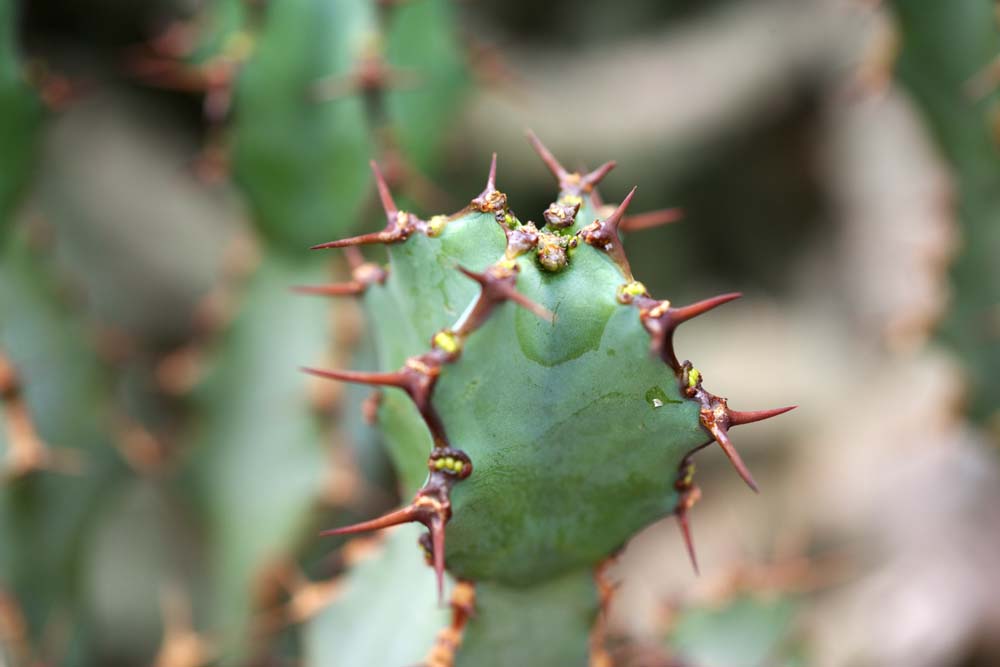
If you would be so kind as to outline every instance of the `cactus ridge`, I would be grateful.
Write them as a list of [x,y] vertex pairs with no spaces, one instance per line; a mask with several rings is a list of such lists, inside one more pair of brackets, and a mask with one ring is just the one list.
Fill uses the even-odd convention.
[[[635,188],[609,213],[595,188],[616,164],[610,161],[587,173],[566,170],[533,133],[528,132],[529,141],[559,183],[559,196],[543,214],[544,226],[521,222],[508,205],[507,196],[496,188],[496,157],[494,153],[485,189],[457,214],[424,219],[398,208],[375,162],[372,167],[387,222],[384,230],[319,244],[314,249],[344,248],[351,252],[352,279],[347,283],[301,288],[305,293],[338,296],[366,294],[374,285],[391,292],[388,280],[395,268],[386,269],[363,261],[357,253],[356,246],[379,244],[394,246],[407,243],[412,237],[440,238],[451,224],[458,225],[455,235],[486,234],[476,223],[483,218],[493,219],[503,233],[503,251],[480,272],[455,261],[451,266],[478,284],[479,292],[454,322],[432,334],[429,351],[407,357],[401,368],[387,372],[305,369],[309,373],[334,380],[401,389],[408,396],[429,433],[432,447],[427,463],[429,474],[409,505],[379,518],[323,532],[325,536],[362,532],[409,522],[420,522],[429,530],[421,542],[436,572],[440,597],[445,567],[445,529],[453,517],[453,498],[457,485],[473,476],[473,456],[452,444],[435,403],[437,386],[449,367],[458,364],[471,337],[495,317],[504,301],[512,301],[552,327],[567,326],[559,309],[565,303],[538,302],[517,288],[526,270],[537,280],[551,274],[553,281],[580,261],[580,271],[589,272],[590,256],[580,255],[586,246],[598,251],[618,270],[615,303],[636,309],[640,326],[648,335],[650,352],[672,371],[681,400],[665,399],[669,403],[692,402],[697,408],[697,424],[679,461],[673,484],[676,500],[673,505],[695,572],[698,567],[687,514],[701,494],[694,482],[693,453],[716,441],[746,484],[756,492],[757,485],[729,438],[729,428],[779,415],[793,407],[751,412],[730,410],[726,400],[705,390],[702,375],[687,361],[679,362],[673,346],[673,333],[679,325],[741,296],[735,292],[677,308],[668,301],[655,299],[633,275],[622,242],[622,232],[674,221],[679,217],[673,208],[630,219],[626,214],[635,192]],[[501,567],[481,569],[459,562],[458,578],[524,581],[532,576],[519,571],[508,576]],[[594,554],[574,555],[566,565],[546,563],[537,576],[568,570],[580,561],[595,564]],[[408,289],[418,275],[409,275],[404,264],[395,280]],[[446,269],[449,259],[438,254],[438,262]],[[605,546],[601,559],[618,548]],[[483,253],[490,245],[475,238]],[[654,409],[665,403],[653,398]],[[453,570],[451,551],[446,566]]]

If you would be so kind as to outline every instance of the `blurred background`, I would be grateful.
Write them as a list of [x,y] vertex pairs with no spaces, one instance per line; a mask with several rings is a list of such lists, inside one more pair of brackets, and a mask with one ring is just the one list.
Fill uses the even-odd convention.
[[[764,492],[752,497],[714,448],[698,457],[703,498],[691,514],[703,574],[694,576],[672,518],[634,538],[612,572],[620,584],[609,614],[616,666],[1000,666],[1000,277],[1000,37],[992,0],[561,0],[543,3],[520,0],[154,0],[0,0],[0,666],[26,665],[412,665],[447,621],[440,610],[412,617],[393,601],[433,598],[432,579],[408,538],[399,558],[378,539],[318,540],[316,532],[394,507],[400,500],[376,430],[364,420],[365,391],[305,380],[298,366],[373,367],[364,319],[355,303],[294,294],[289,287],[350,275],[340,253],[310,253],[307,246],[383,226],[367,161],[381,163],[399,201],[424,215],[457,210],[482,189],[491,152],[499,152],[499,184],[522,219],[537,219],[552,198],[555,184],[522,136],[530,126],[570,168],[619,161],[600,188],[610,202],[637,184],[636,210],[680,207],[682,222],[631,234],[626,242],[635,273],[657,294],[684,303],[735,289],[745,298],[678,332],[677,349],[708,375],[710,388],[744,410],[799,403],[798,411],[737,433],[738,445]],[[396,569],[365,567],[377,558],[399,561]]]

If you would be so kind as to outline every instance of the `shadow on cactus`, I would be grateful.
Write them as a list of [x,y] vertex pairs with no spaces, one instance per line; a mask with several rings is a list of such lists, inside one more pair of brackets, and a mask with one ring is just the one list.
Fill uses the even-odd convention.
[[[379,232],[322,244],[315,248],[351,248],[355,274],[349,284],[312,287],[308,292],[361,296],[373,322],[383,370],[376,372],[306,369],[322,377],[389,388],[379,400],[378,418],[411,503],[383,517],[326,532],[338,536],[418,521],[429,529],[420,542],[436,573],[441,596],[445,569],[462,582],[475,582],[477,608],[457,659],[460,664],[516,664],[490,656],[492,644],[501,644],[503,633],[489,629],[500,616],[509,627],[528,624],[553,590],[579,589],[580,609],[559,605],[545,613],[582,617],[588,628],[598,615],[593,571],[646,525],[672,513],[678,518],[694,564],[687,514],[698,497],[692,454],[717,441],[745,482],[756,491],[756,484],[728,437],[730,427],[773,417],[792,408],[740,413],[704,388],[702,374],[673,351],[673,334],[678,325],[740,296],[731,293],[682,307],[652,297],[632,274],[620,236],[625,230],[649,226],[649,216],[631,220],[626,214],[635,189],[613,211],[601,201],[595,187],[614,166],[612,161],[587,174],[567,172],[533,134],[530,140],[559,183],[559,196],[543,214],[544,224],[521,221],[497,186],[495,155],[484,190],[457,214],[423,219],[399,209],[373,163],[388,224]],[[580,664],[587,651],[587,633],[546,639],[547,660],[530,664]],[[363,262],[354,246],[387,244],[389,269]],[[451,664],[463,637],[452,633],[428,664]],[[462,629],[469,602],[456,607]],[[455,588],[464,598],[470,597],[468,584]]]

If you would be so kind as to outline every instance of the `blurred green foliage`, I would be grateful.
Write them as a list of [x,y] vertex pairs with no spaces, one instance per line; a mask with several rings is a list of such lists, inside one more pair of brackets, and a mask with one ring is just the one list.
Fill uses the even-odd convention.
[[969,412],[978,419],[1000,420],[1000,270],[1000,148],[1000,121],[1000,80],[994,81],[991,90],[977,91],[970,86],[975,77],[991,66],[1000,51],[994,3],[983,0],[962,0],[942,4],[933,0],[895,0],[893,4],[902,34],[902,49],[897,66],[898,76],[916,98],[944,153],[953,166],[955,193],[961,227],[961,249],[952,266],[953,294],[952,306],[940,329],[941,339],[956,349],[962,359],[970,384],[967,395]]

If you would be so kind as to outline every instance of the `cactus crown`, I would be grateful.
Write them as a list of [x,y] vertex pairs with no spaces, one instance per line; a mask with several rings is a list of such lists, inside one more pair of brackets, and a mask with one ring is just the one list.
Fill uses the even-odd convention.
[[[567,171],[533,134],[529,140],[560,184],[557,198],[543,213],[541,224],[519,219],[496,184],[495,154],[484,190],[457,214],[424,218],[398,208],[373,162],[387,224],[381,231],[314,246],[352,249],[353,278],[349,283],[311,288],[323,294],[361,294],[373,320],[384,371],[306,370],[326,378],[389,388],[378,412],[404,485],[415,494],[412,503],[381,518],[330,531],[326,534],[354,533],[417,521],[429,528],[422,544],[441,582],[445,568],[461,579],[522,587],[595,565],[619,549],[632,534],[664,515],[676,513],[694,562],[686,514],[698,496],[691,454],[717,441],[746,483],[756,491],[756,484],[729,439],[729,428],[787,411],[738,412],[704,388],[701,372],[675,354],[672,335],[679,325],[739,296],[731,293],[682,307],[652,297],[632,273],[620,235],[635,224],[626,214],[636,190],[610,211],[595,188],[615,165],[611,161],[586,174]],[[388,269],[363,261],[354,246],[386,243],[390,259]]]

